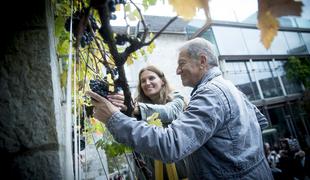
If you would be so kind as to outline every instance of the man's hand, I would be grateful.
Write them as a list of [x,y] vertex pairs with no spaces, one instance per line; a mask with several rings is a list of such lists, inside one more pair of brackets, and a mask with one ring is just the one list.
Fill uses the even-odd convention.
[[114,105],[120,109],[121,111],[125,111],[127,110],[127,106],[124,103],[125,98],[123,94],[122,93],[119,93],[115,94],[111,94],[107,95],[108,100]]
[[104,123],[112,116],[114,112],[119,111],[119,108],[116,107],[110,102],[105,98],[92,91],[87,91],[86,94],[91,97],[92,97],[92,104],[94,105],[93,112],[93,116],[98,120]]

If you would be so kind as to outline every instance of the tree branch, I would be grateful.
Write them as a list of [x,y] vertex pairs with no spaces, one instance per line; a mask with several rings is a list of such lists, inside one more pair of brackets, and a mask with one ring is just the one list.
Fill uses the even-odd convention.
[[169,21],[161,30],[157,33],[156,34],[149,42],[143,44],[143,46],[147,46],[151,44],[156,38],[160,36],[160,33],[161,35],[163,31],[172,23],[179,17],[177,16],[176,16],[171,19]]
[[144,16],[143,16],[139,7],[131,0],[129,1],[134,5],[138,12],[141,19],[141,22],[143,26],[144,30],[143,37],[142,35],[141,41],[144,42],[145,42],[147,35],[149,31],[149,30],[145,22]]

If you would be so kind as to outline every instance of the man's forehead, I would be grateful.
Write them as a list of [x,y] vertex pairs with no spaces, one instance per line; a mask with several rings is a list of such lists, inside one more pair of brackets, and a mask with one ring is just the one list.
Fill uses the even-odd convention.
[[185,60],[183,61],[187,61],[188,57],[189,59],[188,53],[184,50],[179,52],[178,61]]

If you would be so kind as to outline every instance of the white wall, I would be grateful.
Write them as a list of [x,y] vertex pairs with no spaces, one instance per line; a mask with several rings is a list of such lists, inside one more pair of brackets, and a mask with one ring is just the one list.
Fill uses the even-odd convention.
[[132,94],[135,96],[139,70],[148,65],[156,65],[159,69],[163,71],[167,79],[171,86],[177,90],[180,90],[183,95],[189,99],[189,95],[192,88],[186,87],[183,86],[180,77],[176,73],[177,62],[178,56],[178,49],[188,38],[183,34],[161,34],[155,41],[155,48],[152,54],[148,54],[147,60],[143,59],[143,58],[138,60],[132,65],[126,67],[126,71],[129,84],[132,89]]

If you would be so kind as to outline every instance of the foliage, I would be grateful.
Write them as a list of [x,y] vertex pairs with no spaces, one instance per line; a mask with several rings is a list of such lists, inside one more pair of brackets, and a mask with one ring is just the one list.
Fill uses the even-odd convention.
[[306,89],[310,89],[310,58],[300,59],[294,56],[291,57],[290,57],[285,65],[285,69],[287,73],[289,79],[294,79],[300,81],[298,82],[302,82]]
[[308,116],[309,119],[310,117],[310,59],[308,58],[303,58],[301,59],[293,56],[291,57],[290,57],[285,65],[285,69],[287,73],[288,78],[297,80],[300,82],[302,82],[306,90],[304,92],[301,104],[302,107]]
[[109,137],[110,135],[108,136],[104,136],[99,140],[96,143],[96,148],[100,148],[105,150],[105,154],[106,153],[108,157],[115,157],[121,155],[125,153],[132,152],[132,149],[126,146],[115,141],[113,138]]

